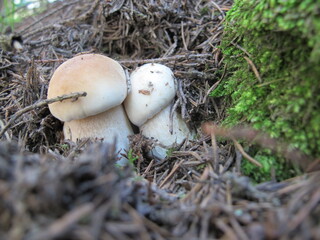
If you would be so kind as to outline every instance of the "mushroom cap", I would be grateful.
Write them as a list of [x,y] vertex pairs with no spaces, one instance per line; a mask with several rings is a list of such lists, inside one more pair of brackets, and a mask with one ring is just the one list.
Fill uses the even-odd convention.
[[149,119],[150,119],[159,112],[171,103],[175,96],[176,92],[176,88],[175,79],[173,73],[171,69],[161,64],[149,63],[142,66],[138,68],[132,73],[130,77],[131,85],[131,91],[124,102],[125,109],[127,113],[128,117],[132,123],[139,127]]
[[86,118],[86,117],[98,114],[121,104],[124,100],[127,94],[127,83],[125,73],[121,65],[111,58],[97,54],[83,54],[72,58],[60,65],[55,71],[50,81],[48,91],[48,98],[52,98],[66,94],[83,91],[87,92],[87,96],[82,98],[65,100],[60,102],[56,102],[49,105],[50,112],[57,118],[63,121],[67,122],[72,120]]

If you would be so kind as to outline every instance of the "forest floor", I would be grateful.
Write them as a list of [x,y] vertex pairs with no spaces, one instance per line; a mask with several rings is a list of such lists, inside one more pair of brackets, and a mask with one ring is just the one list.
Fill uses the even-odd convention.
[[[253,185],[249,178],[241,174],[241,161],[248,161],[243,148],[232,133],[225,133],[223,141],[217,141],[213,125],[221,123],[226,115],[227,104],[224,99],[210,98],[210,92],[215,89],[225,76],[227,71],[219,46],[223,32],[223,24],[226,13],[232,6],[231,0],[204,1],[173,1],[169,0],[149,1],[124,0],[106,1],[67,0],[51,4],[47,10],[37,16],[28,18],[10,35],[11,39],[22,38],[24,48],[20,51],[14,48],[0,49],[0,240],[73,239],[81,240],[102,239],[242,239],[320,239],[320,190],[319,185],[320,175],[315,171],[281,182],[272,181]],[[134,164],[122,168],[116,167],[113,146],[86,140],[75,143],[63,139],[62,123],[50,114],[46,100],[48,83],[55,69],[65,60],[83,52],[88,53],[101,53],[119,61],[128,73],[143,63],[155,62],[164,64],[172,69],[179,83],[175,105],[189,125],[197,131],[197,139],[183,144],[162,161],[150,158],[145,152],[153,142],[137,133],[131,137],[131,157],[138,157]]]

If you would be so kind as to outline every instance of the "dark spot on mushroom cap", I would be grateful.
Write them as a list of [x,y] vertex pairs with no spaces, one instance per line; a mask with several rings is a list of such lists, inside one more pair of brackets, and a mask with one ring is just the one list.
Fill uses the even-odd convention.
[[139,90],[138,93],[145,95],[149,95],[152,93],[148,90]]

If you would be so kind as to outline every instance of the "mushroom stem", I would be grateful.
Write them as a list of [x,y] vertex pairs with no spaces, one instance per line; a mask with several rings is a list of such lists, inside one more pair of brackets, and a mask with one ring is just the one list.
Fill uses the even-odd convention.
[[129,146],[129,141],[128,136],[134,134],[130,123],[128,120],[125,112],[122,105],[119,105],[109,110],[96,115],[91,116],[81,119],[74,120],[64,123],[64,132],[65,138],[74,141],[78,139],[88,138],[101,139],[105,142],[112,144],[115,139],[116,141],[116,148],[119,155],[119,161],[116,163],[124,164],[126,160],[119,153],[125,153],[125,150],[128,150]]
[[[167,155],[168,149],[173,148],[178,145],[179,145],[187,138],[193,138],[194,134],[191,132],[179,113],[175,111],[171,120],[170,115],[171,105],[168,106],[146,122],[140,127],[140,130],[144,136],[158,140],[158,144],[156,144],[155,148],[151,152],[152,155],[160,159],[164,159]],[[172,120],[172,123],[169,122]]]

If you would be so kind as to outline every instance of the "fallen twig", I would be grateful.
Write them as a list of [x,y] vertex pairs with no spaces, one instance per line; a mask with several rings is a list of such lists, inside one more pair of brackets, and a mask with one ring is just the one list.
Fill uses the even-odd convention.
[[178,55],[167,57],[156,58],[150,59],[130,60],[120,60],[119,62],[124,65],[129,64],[143,64],[147,63],[164,62],[177,61],[182,59],[186,59],[195,58],[212,57],[212,54],[206,53],[204,54],[188,54]]
[[213,133],[217,135],[229,138],[233,140],[236,139],[241,139],[256,143],[261,146],[269,149],[280,154],[293,163],[299,165],[302,169],[306,170],[309,165],[310,161],[308,161],[313,159],[304,153],[297,149],[293,149],[287,144],[276,139],[272,138],[266,134],[248,127],[236,127],[228,129],[226,128],[220,127],[211,122],[207,122],[202,125],[202,131],[206,134],[210,135]]
[[246,153],[241,145],[236,139],[232,138],[232,139],[234,143],[234,144],[241,154],[249,161],[255,165],[261,168],[262,166],[263,165],[256,160]]
[[0,132],[0,138],[6,132],[16,119],[23,115],[24,114],[34,109],[47,105],[52,103],[74,98],[75,99],[80,97],[84,97],[88,94],[85,92],[75,92],[77,93],[73,93],[65,95],[59,96],[55,98],[43,100],[26,107],[16,112],[11,118],[8,122],[2,129]]
[[262,80],[258,70],[257,69],[255,65],[252,60],[245,56],[244,57],[247,62],[251,67],[255,75],[261,84]]

